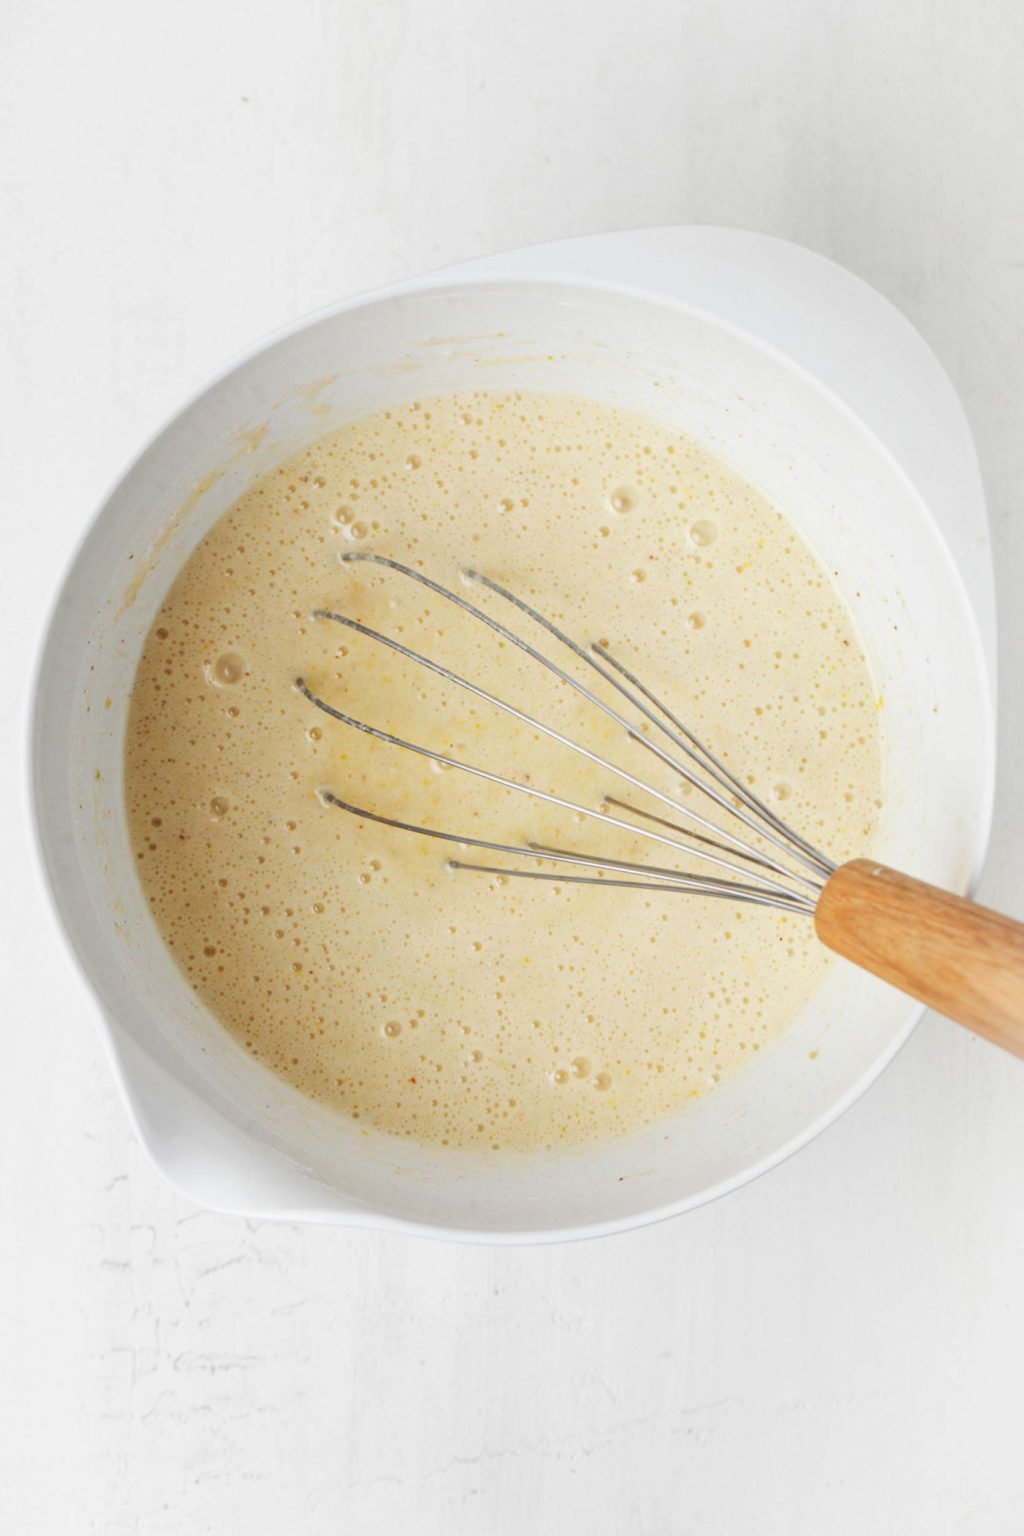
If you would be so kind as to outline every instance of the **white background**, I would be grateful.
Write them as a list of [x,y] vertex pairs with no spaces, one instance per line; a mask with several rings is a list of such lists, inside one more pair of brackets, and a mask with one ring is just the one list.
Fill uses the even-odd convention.
[[557,1533],[561,1536],[1016,1536],[1024,1527],[1024,1067],[930,1017],[878,1086],[813,1147],[754,1186],[682,1220],[620,1238],[556,1249],[494,1251],[369,1234],[245,1222],[201,1212],[163,1185],[138,1150],[113,1091],[83,990],[60,947],[29,858],[20,761],[30,655],[63,564],[104,487],[175,400],[256,334],[337,297],[459,258],[563,235],[670,221],[734,223],[797,239],[851,266],[904,308],[951,371],[976,434],[991,506],[1001,604],[1002,770],[996,832],[982,895],[1022,916],[1024,705],[1024,13],[1015,0],[509,0],[292,0],[150,4],[143,0],[6,0],[0,15],[0,258],[2,262],[0,604],[8,694],[0,823],[4,942],[0,1122],[0,1525],[4,1536],[262,1536],[266,1533]]

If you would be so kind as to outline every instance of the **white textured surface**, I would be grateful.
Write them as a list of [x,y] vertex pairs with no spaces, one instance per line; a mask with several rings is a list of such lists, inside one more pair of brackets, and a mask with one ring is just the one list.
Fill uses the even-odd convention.
[[[115,1103],[81,986],[59,946],[30,862],[16,739],[4,753],[3,1073],[0,1077],[0,1531],[115,1536],[551,1532],[606,1536],[861,1536],[1016,1536],[1024,1524],[1021,1382],[1024,1334],[1024,1069],[937,1019],[928,1019],[877,1088],[822,1140],[757,1185],[678,1222],[599,1244],[497,1252],[365,1234],[243,1223],[195,1210],[153,1176]],[[0,23],[4,478],[0,571],[11,726],[23,727],[27,660],[65,556],[108,480],[177,397],[254,334],[341,294],[489,249],[620,225],[696,221],[743,224],[806,242],[853,267],[902,306],[944,359],[970,413],[990,494],[1002,605],[1002,781],[985,897],[1023,916],[1022,857],[1024,482],[1024,108],[1024,26],[1015,1],[681,0],[485,6],[474,0],[178,4],[9,0]]]

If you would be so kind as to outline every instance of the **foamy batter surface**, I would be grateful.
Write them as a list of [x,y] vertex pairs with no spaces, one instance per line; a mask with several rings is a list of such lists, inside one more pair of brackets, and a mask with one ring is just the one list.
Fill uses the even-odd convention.
[[158,927],[197,993],[246,1050],[307,1094],[377,1129],[455,1147],[536,1148],[613,1136],[660,1117],[713,1087],[777,1036],[821,982],[828,962],[806,918],[679,894],[605,890],[448,870],[449,846],[351,817],[317,798],[323,787],[380,814],[502,841],[532,841],[658,863],[669,859],[658,845],[435,766],[329,719],[294,690],[297,675],[343,710],[437,749],[594,807],[625,787],[580,758],[336,624],[310,617],[318,607],[342,611],[467,675],[686,801],[690,791],[604,717],[423,588],[367,565],[340,565],[341,551],[372,550],[414,565],[507,621],[509,612],[458,577],[469,564],[508,586],[584,642],[602,639],[771,805],[837,860],[869,850],[881,797],[879,721],[870,677],[849,616],[826,573],[780,512],[698,445],[642,417],[581,398],[477,394],[427,401],[368,418],[325,438],[254,487],[216,525],[181,571],[148,636],[134,686],[126,742],[126,797],[140,878]]

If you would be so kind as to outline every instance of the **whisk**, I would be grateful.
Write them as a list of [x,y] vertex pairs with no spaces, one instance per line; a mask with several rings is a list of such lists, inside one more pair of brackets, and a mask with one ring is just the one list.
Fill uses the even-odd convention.
[[[650,754],[703,798],[708,815],[444,665],[342,612],[319,609],[313,618],[344,626],[585,758],[625,787],[596,808],[440,752],[346,713],[296,677],[296,690],[331,719],[442,766],[644,839],[661,849],[656,865],[531,842],[503,843],[452,829],[412,824],[350,802],[332,789],[318,791],[323,803],[366,821],[452,844],[459,853],[448,862],[451,870],[520,879],[703,896],[811,918],[820,941],[828,948],[1001,1046],[1024,1058],[1024,924],[866,858],[837,865],[788,824],[730,769],[602,642],[584,647],[523,599],[480,571],[463,571],[465,584],[497,599],[509,611],[508,625],[422,572],[391,558],[365,551],[342,555],[342,563],[379,566],[443,599],[511,645],[619,726],[632,744]],[[509,624],[525,622],[527,630],[554,643],[555,653],[572,656],[611,691],[603,698]],[[659,813],[635,804],[630,789],[658,802]],[[479,862],[476,854],[501,854],[512,863]]]

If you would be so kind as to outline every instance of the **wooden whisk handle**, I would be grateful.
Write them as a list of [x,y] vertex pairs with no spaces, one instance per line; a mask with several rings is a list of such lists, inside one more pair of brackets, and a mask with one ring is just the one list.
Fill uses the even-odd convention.
[[855,860],[840,867],[829,879],[815,909],[815,926],[819,938],[829,948],[1016,1055],[1024,1058],[1024,924],[869,860]]

